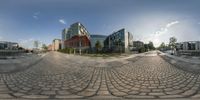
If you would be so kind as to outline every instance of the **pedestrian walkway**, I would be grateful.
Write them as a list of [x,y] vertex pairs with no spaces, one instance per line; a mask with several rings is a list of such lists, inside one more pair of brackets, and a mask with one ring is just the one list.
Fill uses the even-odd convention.
[[161,54],[159,55],[164,55],[168,57],[172,58],[179,61],[183,61],[189,63],[196,64],[200,64],[200,59],[195,59],[191,57],[186,58],[178,56],[172,55],[171,55],[168,53],[164,53],[160,51],[157,51]]
[[21,70],[17,72],[7,73],[0,73],[0,93],[0,99],[54,99],[52,100],[59,99],[92,99],[96,100],[107,99],[141,99],[177,99],[192,99],[196,100],[200,99],[200,74],[190,72],[182,70],[177,68],[172,64],[161,58],[163,57],[157,55],[157,52],[149,52],[139,56],[134,56],[123,59],[112,61],[101,63],[94,60],[84,59],[80,56],[64,55],[60,53],[52,52],[44,56],[42,60],[30,67],[25,70]]
[[40,60],[42,60],[40,59],[46,55],[44,54],[38,54],[40,55],[33,54],[29,54],[27,55],[19,56],[18,58],[14,59],[0,59],[0,70],[1,74],[2,72],[4,73],[16,71],[24,69],[35,63]]

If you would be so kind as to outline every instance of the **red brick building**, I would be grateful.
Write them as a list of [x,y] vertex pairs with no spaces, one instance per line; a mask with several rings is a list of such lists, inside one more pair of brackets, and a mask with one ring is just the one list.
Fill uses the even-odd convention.
[[91,47],[90,39],[90,35],[88,31],[86,29],[81,23],[77,22],[78,23],[75,23],[71,25],[70,26],[68,29],[64,29],[62,32],[62,38],[63,44],[63,48],[73,48],[77,53],[78,51],[81,55],[81,53],[85,53],[89,52],[89,51]]
[[64,41],[66,47],[68,48],[81,49],[84,51],[86,49],[90,48],[91,43],[90,42],[89,38],[86,36],[81,36],[75,35],[77,36],[74,36],[71,38],[67,40],[65,40],[65,43]]

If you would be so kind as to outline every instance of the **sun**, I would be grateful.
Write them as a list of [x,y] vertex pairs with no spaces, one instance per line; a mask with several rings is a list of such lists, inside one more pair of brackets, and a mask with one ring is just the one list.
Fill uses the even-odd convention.
[[158,46],[162,43],[160,43],[160,39],[157,38],[153,39],[152,43],[153,42],[155,47],[160,47]]

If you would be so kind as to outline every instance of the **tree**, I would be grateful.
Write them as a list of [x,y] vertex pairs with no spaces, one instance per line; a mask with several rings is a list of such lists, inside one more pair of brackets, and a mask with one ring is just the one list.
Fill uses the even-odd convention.
[[102,47],[100,41],[98,39],[95,44],[96,52],[98,53]]
[[47,50],[49,48],[44,44],[42,44],[42,48],[43,50]]
[[174,53],[174,52],[176,45],[177,39],[174,37],[170,37],[169,42],[169,46],[171,47],[172,53],[173,55]]
[[161,48],[165,48],[165,43],[163,41],[160,46]]
[[149,49],[149,48],[148,44],[144,44],[144,47],[146,53]]
[[164,50],[166,47],[165,43],[163,41],[158,48],[161,50]]
[[155,48],[153,42],[149,41],[148,47],[150,50],[154,50]]

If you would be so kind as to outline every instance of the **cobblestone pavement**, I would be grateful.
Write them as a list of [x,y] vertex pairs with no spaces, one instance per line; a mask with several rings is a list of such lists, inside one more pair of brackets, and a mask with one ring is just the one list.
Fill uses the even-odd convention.
[[45,98],[50,99],[81,99],[79,98],[92,99],[100,98],[109,99],[160,99],[165,98],[169,99],[178,98],[200,99],[200,75],[198,74],[187,72],[183,70],[177,68],[164,60],[159,56],[154,53],[148,54],[145,56],[140,56],[123,60],[118,60],[110,62],[103,63],[90,63],[86,61],[79,63],[80,58],[75,61],[66,55],[58,53],[48,53],[41,61],[25,70],[17,72],[8,73],[0,74],[0,99],[12,99],[23,98],[32,99],[36,98],[45,99]]

